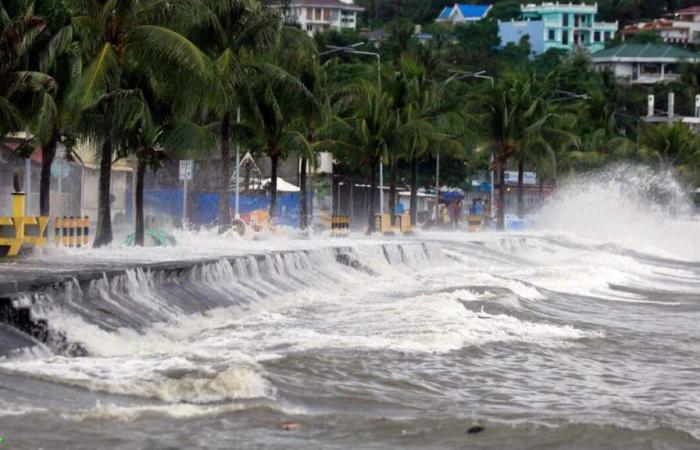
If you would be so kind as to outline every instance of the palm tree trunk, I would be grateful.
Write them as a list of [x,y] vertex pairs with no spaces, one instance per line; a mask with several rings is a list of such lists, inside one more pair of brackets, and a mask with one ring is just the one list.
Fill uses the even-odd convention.
[[269,214],[271,219],[275,217],[276,210],[277,194],[277,178],[279,158],[279,154],[275,151],[269,152],[271,161],[271,170],[270,193],[270,205]]
[[418,161],[415,155],[412,159],[411,182],[410,205],[410,215],[411,225],[415,226],[417,222],[417,202],[418,180]]
[[498,204],[498,209],[497,226],[499,230],[505,230],[505,167],[506,161],[500,161],[498,164],[499,179],[499,183],[498,187],[499,191]]
[[305,156],[301,158],[299,179],[300,183],[300,229],[304,230],[304,229],[308,228],[308,211],[307,186],[307,159]]
[[368,223],[367,234],[371,234],[372,232],[376,231],[375,222],[375,201],[377,185],[377,176],[376,172],[378,164],[378,160],[373,160],[370,165],[371,169],[370,184],[369,200],[368,215]]
[[144,216],[144,183],[146,167],[145,161],[139,160],[138,162],[136,178],[135,207],[135,245],[140,246],[144,246],[145,227]]
[[96,249],[112,242],[113,238],[111,223],[111,194],[110,190],[111,184],[111,174],[112,156],[113,152],[111,136],[107,136],[102,144],[101,154],[99,180],[98,189],[98,212],[96,233],[93,245]]
[[391,219],[392,225],[394,222],[394,214],[397,201],[397,162],[398,158],[394,155],[390,162],[390,179],[389,202],[389,211]]
[[49,142],[42,148],[42,161],[40,181],[40,216],[47,217],[50,215],[50,199],[51,177],[51,167],[56,155],[56,149],[58,142],[58,135],[55,131]]
[[545,179],[544,181],[544,176],[540,176],[539,186],[539,190],[538,194],[539,200],[540,205],[542,205],[544,201],[544,185]]
[[524,168],[525,156],[524,149],[521,149],[519,153],[518,170],[517,200],[517,211],[518,217],[522,219],[524,216]]
[[230,150],[229,146],[230,132],[230,112],[225,112],[222,118],[221,131],[221,174],[220,185],[219,208],[219,232],[222,233],[230,229],[231,223],[229,200],[230,162]]

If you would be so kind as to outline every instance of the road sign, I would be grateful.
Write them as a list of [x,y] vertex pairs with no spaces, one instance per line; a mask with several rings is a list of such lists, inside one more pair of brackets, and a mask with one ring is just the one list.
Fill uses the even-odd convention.
[[193,168],[194,164],[192,160],[181,160],[179,167],[179,180],[192,180],[193,174]]
[[[536,172],[523,172],[523,185],[535,185],[537,182]],[[504,175],[505,182],[510,185],[517,184],[518,180],[518,171],[506,171]]]

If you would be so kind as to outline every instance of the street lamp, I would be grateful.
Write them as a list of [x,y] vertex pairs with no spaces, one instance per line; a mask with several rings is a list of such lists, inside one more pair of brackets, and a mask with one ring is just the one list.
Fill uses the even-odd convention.
[[[356,50],[356,48],[365,44],[363,41],[346,46],[338,46],[328,45],[325,47],[329,50],[319,53],[320,56],[324,56],[330,54],[340,52],[352,54],[377,57],[377,77],[379,93],[381,93],[382,88],[381,83],[381,57],[379,53]],[[380,189],[380,214],[384,215],[383,187],[384,189],[383,176],[383,155],[380,159],[379,167]]]
[[[469,78],[488,79],[491,83],[492,88],[495,84],[495,80],[494,77],[488,76],[484,70],[473,72],[453,70],[449,70],[452,74],[445,82],[445,84],[455,81]],[[440,162],[439,155],[439,149],[438,149],[436,165],[436,203],[435,207],[436,213],[436,224],[437,222],[438,214],[439,192],[439,166]],[[494,194],[494,171],[489,169],[490,189],[490,198],[488,215],[492,217]],[[493,167],[494,157],[493,150],[490,156],[490,167]]]

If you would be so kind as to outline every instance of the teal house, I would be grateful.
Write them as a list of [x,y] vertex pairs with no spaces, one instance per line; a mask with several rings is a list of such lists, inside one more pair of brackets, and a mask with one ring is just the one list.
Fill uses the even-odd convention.
[[560,3],[549,3],[521,5],[521,21],[499,21],[499,36],[503,45],[510,43],[518,44],[524,35],[528,35],[533,53],[538,54],[543,53],[552,48],[558,49],[569,50],[576,48],[584,48],[594,52],[604,48],[606,42],[614,38],[618,29],[618,23],[600,22],[595,21],[598,10],[597,4],[590,5],[586,4]]

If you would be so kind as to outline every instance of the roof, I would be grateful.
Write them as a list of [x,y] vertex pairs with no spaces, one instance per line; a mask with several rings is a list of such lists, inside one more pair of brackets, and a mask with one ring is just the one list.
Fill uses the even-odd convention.
[[699,59],[700,55],[685,49],[664,44],[624,44],[624,45],[599,51],[592,55],[593,60],[630,58],[637,59],[672,59],[676,60]]
[[437,18],[439,20],[446,20],[450,18],[455,8],[458,9],[463,18],[468,20],[471,19],[480,19],[486,16],[493,5],[472,5],[455,3],[454,7],[445,6]]
[[695,6],[691,7],[675,11],[675,14],[700,14],[700,6]]
[[491,5],[476,5],[456,4],[461,14],[466,18],[482,18],[487,14],[491,7]]
[[438,17],[438,19],[448,19],[450,15],[452,12],[452,7],[446,6],[445,6],[441,12]]

